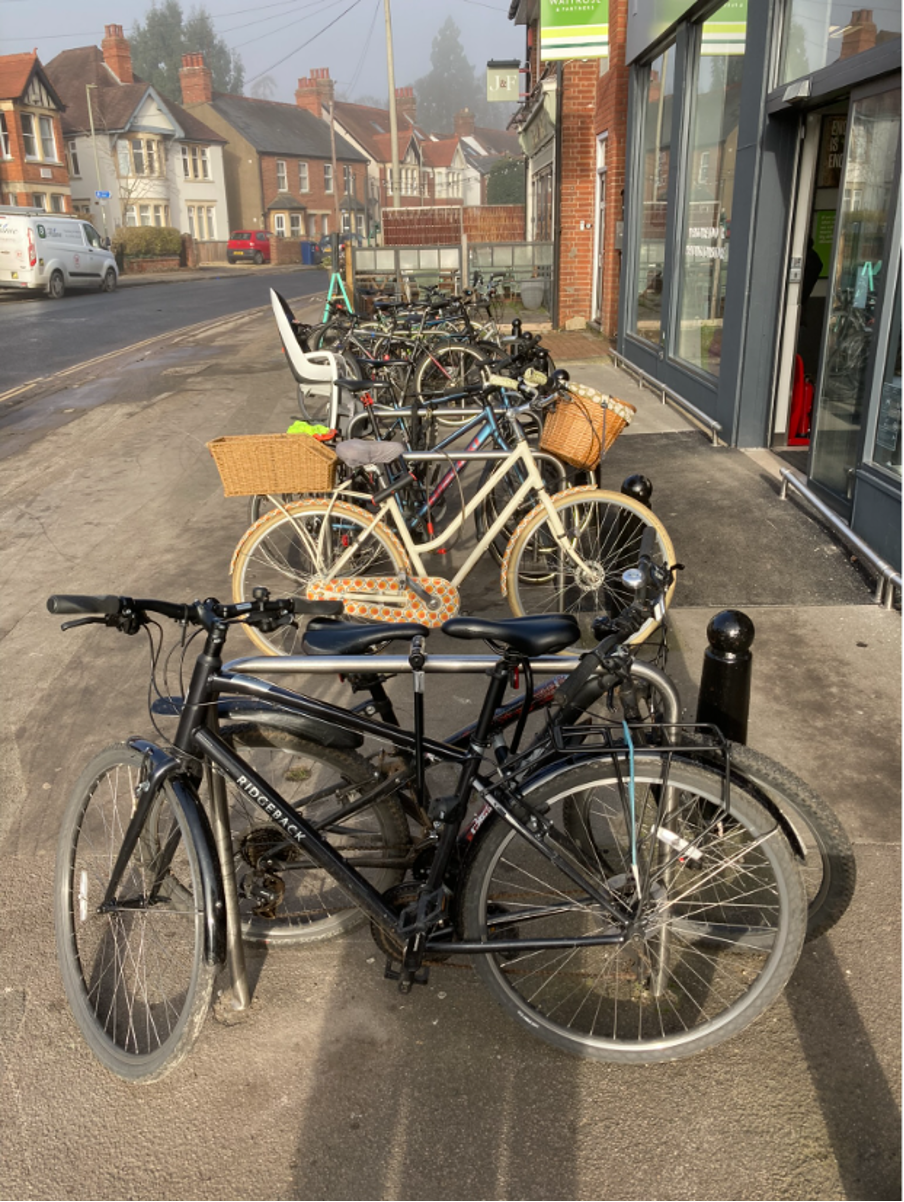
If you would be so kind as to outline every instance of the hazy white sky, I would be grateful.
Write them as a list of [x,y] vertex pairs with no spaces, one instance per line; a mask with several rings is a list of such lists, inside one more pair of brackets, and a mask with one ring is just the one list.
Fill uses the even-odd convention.
[[[383,0],[262,0],[205,0],[204,5],[225,42],[240,53],[245,67],[246,91],[256,75],[270,73],[279,87],[274,99],[292,102],[298,78],[314,67],[328,66],[340,92],[351,86],[353,94],[387,95]],[[466,54],[481,76],[487,60],[521,58],[524,53],[524,30],[506,19],[510,0],[391,0],[396,86],[409,84],[429,70],[432,39],[447,16],[453,16],[461,31]],[[77,5],[58,0],[0,0],[0,55],[36,49],[45,63],[63,49],[101,43],[105,24],[121,24],[127,37],[135,22],[144,20],[150,0],[83,0]],[[196,7],[192,0],[182,0],[186,16]],[[333,24],[306,46],[301,45],[334,20]]]

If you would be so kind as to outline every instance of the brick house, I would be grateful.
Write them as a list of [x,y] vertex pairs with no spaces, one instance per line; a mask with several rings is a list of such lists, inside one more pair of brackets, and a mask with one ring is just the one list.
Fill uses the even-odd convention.
[[[101,47],[89,46],[63,51],[47,64],[47,74],[66,106],[62,123],[71,180],[73,210],[91,218],[99,230],[110,235],[120,226],[172,226],[204,242],[224,238],[229,224],[223,166],[223,137],[134,75],[129,44],[119,25],[107,25]],[[109,198],[97,198],[97,191],[110,193]]]
[[526,58],[529,70],[528,96],[512,120],[527,158],[527,230],[531,240],[555,242],[556,287],[552,313],[558,326],[578,328],[589,322],[610,336],[617,332],[621,253],[620,249],[627,128],[629,70],[625,61],[628,15],[627,0],[610,0],[608,16],[608,57],[545,63],[540,59],[539,0],[510,0],[509,19],[526,27]]
[[183,104],[190,113],[218,132],[227,142],[224,157],[226,185],[232,228],[265,229],[277,236],[318,238],[339,228],[363,230],[367,185],[367,159],[337,131],[335,139],[336,179],[334,175],[330,128],[308,109],[306,92],[300,88],[294,105],[214,92],[210,73],[201,54],[184,55],[180,76]]
[[72,212],[70,181],[61,118],[66,107],[35,52],[28,53],[0,56],[0,203],[35,207],[54,212]]

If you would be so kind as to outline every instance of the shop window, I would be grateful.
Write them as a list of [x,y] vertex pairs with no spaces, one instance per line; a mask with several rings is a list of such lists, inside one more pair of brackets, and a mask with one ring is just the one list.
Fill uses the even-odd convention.
[[783,42],[777,84],[782,84],[819,70],[835,62],[849,58],[890,40],[900,39],[902,24],[900,0],[873,0],[869,7],[861,7],[850,0],[789,0],[785,16]]
[[678,331],[673,353],[690,365],[717,377],[720,371],[723,318],[729,265],[730,238],[745,44],[743,36],[728,45],[713,38],[713,26],[720,27],[736,10],[736,5],[727,2],[699,31],[694,86],[690,106],[688,154],[690,164],[697,162],[697,173],[689,171],[681,212],[680,256],[676,262],[678,294]]
[[638,226],[636,269],[636,303],[633,328],[639,337],[658,345],[663,331],[661,310],[666,247],[667,195],[671,144],[671,128],[674,97],[674,47],[669,47],[647,67],[642,113],[643,131],[639,179],[640,211]]
[[896,290],[895,305],[891,325],[891,335],[880,387],[879,404],[872,459],[876,465],[891,472],[900,479],[902,474],[901,438],[902,430],[902,339],[900,277]]

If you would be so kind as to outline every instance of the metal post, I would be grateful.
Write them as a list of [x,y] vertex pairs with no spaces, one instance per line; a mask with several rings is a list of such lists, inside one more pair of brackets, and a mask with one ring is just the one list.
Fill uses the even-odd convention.
[[743,612],[735,610],[724,610],[711,619],[707,627],[709,646],[705,652],[696,717],[696,722],[716,725],[727,739],[742,744],[746,742],[750,699],[752,664],[751,648],[755,633],[753,621]]
[[394,73],[394,65],[390,5],[390,0],[384,0],[388,77],[391,154],[392,208],[397,209],[401,207],[399,159],[398,150],[398,130]]
[[[86,84],[86,92],[87,104],[95,165],[97,181],[97,190],[102,192],[101,183],[101,179],[97,146],[96,136],[90,92],[92,88],[99,86],[95,84]],[[101,205],[102,219],[105,238],[109,236],[108,232],[105,205],[103,201]]]
[[[334,103],[330,99],[330,131],[334,202],[334,213],[336,228],[336,232],[341,232],[341,219],[339,195],[339,187],[335,137],[334,114]],[[334,271],[338,266],[334,264]]]

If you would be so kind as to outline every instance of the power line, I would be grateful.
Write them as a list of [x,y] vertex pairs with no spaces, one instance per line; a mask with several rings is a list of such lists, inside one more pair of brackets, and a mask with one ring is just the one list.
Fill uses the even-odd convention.
[[352,79],[347,86],[347,92],[350,102],[353,98],[353,92],[356,86],[370,45],[374,27],[380,6],[380,0],[376,0],[374,11],[369,30],[363,44],[361,53],[352,75]]
[[351,5],[310,38],[277,61],[260,72],[247,82],[252,83],[258,79],[276,68],[303,49],[330,28],[361,3],[361,0],[354,0]]
[[[256,37],[243,39],[240,44],[229,48],[237,52],[247,46],[265,38],[270,37],[318,15],[318,11],[306,13],[306,14],[274,29],[264,32]],[[320,11],[331,8],[335,8],[342,0],[320,0],[315,0],[314,7]]]

